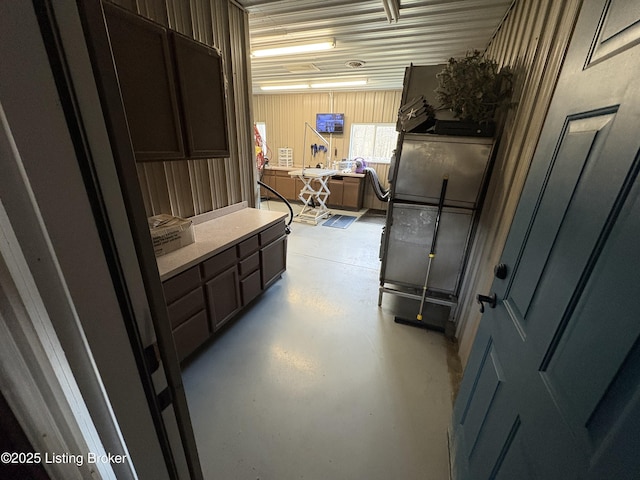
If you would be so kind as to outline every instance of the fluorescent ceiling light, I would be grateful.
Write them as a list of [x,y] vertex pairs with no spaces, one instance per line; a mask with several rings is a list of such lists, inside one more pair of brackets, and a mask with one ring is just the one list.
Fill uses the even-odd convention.
[[335,82],[294,84],[263,85],[259,88],[264,91],[287,90],[295,90],[312,88],[321,89],[332,88],[347,87],[365,85],[367,84],[367,79],[362,80],[338,81]]
[[251,56],[254,57],[264,57],[296,54],[314,52],[328,50],[335,47],[335,43],[334,39],[324,41],[301,44],[287,45],[279,47],[266,48],[253,50]]
[[383,6],[387,19],[390,23],[393,21],[398,22],[399,16],[399,0],[382,0]]
[[305,89],[309,88],[309,84],[295,84],[293,85],[265,85],[260,87],[261,90],[267,91],[282,90]]
[[310,88],[328,88],[341,87],[358,86],[367,84],[367,80],[355,80],[351,81],[342,81],[322,83],[312,83]]

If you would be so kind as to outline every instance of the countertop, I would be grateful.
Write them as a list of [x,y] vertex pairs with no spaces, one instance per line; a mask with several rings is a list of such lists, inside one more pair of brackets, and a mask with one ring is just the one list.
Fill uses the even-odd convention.
[[[303,168],[298,165],[290,166],[292,167],[280,166],[275,166],[265,165],[264,169],[272,170],[276,170],[289,172],[292,171],[300,170]],[[341,177],[352,177],[361,178],[365,177],[365,174],[359,173],[343,173],[338,171],[334,176]],[[305,167],[306,171],[312,167]]]
[[190,268],[241,241],[287,217],[286,213],[261,210],[253,208],[244,208],[232,213],[195,225],[195,242],[165,255],[156,258],[161,281],[164,281]]

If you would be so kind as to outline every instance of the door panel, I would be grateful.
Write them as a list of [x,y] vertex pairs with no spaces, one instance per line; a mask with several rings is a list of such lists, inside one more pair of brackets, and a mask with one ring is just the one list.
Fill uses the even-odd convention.
[[520,418],[517,417],[508,437],[508,441],[490,478],[494,478],[497,480],[511,480],[515,479],[522,480],[536,480],[540,478],[536,473],[535,466],[531,460],[525,436],[522,432]]
[[503,382],[503,378],[502,369],[492,342],[489,342],[481,366],[475,379],[475,388],[473,394],[470,398],[462,418],[461,422],[465,427],[472,452],[482,425],[486,420],[492,401],[495,397],[498,389]]
[[[475,444],[474,449],[469,459],[469,464],[472,471],[480,478],[494,479],[502,469],[504,467],[508,469],[510,467],[504,465],[504,461],[507,456],[512,457],[517,456],[514,440],[520,425],[520,420],[518,416],[512,416],[499,418],[499,408],[492,408],[487,419],[489,422],[482,428],[480,441]],[[495,403],[494,407],[504,407],[505,397],[501,397]],[[511,457],[509,462],[514,461]]]
[[[638,167],[636,162],[633,175],[635,190],[618,212],[615,208],[611,215],[618,218],[610,232],[604,232],[608,239],[594,264],[590,278],[570,315],[565,314],[567,324],[557,342],[553,342],[540,369],[543,379],[554,392],[554,398],[575,435],[581,438],[586,448],[593,450],[615,425],[609,412],[619,410],[630,401],[640,376],[636,376],[634,381],[630,383],[631,372],[637,372],[640,366],[637,362],[637,344],[640,337],[640,323],[634,310],[637,305],[638,285],[638,270],[634,270],[632,258],[637,257],[638,239],[640,235],[640,204],[636,179]],[[627,196],[623,189],[621,197]],[[625,281],[610,281],[617,278]]]
[[[511,425],[517,423],[517,415],[507,403],[509,396],[504,393],[509,390],[497,352],[492,343],[489,343],[483,366],[479,373],[473,401],[469,403],[467,414],[462,422],[468,436],[469,446],[468,461],[471,468],[483,478],[487,478],[511,445]],[[504,421],[507,416],[512,422]]]
[[602,15],[602,20],[594,38],[593,49],[589,56],[586,67],[605,59],[637,44],[640,40],[640,22],[637,21],[640,17],[640,4],[636,2],[631,2],[624,0],[615,0],[607,2]]
[[604,140],[614,117],[614,113],[597,113],[569,119],[555,157],[551,161],[547,174],[548,179],[544,186],[528,233],[513,277],[513,282],[507,293],[505,301],[510,304],[510,311],[519,313],[518,320],[523,321],[527,316],[527,312],[556,239],[558,232],[570,206],[575,206],[575,196],[579,186],[588,180],[599,182],[598,178],[593,179],[594,173],[600,173],[593,167],[594,157],[591,153],[597,150]]
[[529,478],[560,479],[640,478],[640,437],[637,433],[640,423],[640,322],[636,321],[640,310],[640,256],[637,249],[640,236],[640,139],[636,127],[640,112],[640,89],[635,79],[640,75],[639,8],[623,9],[628,2],[602,0],[584,3],[548,115],[500,262],[508,265],[508,278],[494,280],[492,287],[498,298],[497,307],[485,311],[454,409],[452,435],[455,469],[459,479]]

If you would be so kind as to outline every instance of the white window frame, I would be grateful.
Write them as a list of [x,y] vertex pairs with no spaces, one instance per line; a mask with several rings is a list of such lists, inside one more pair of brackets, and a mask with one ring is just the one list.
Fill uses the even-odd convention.
[[[395,123],[353,123],[351,126],[349,153],[349,159],[362,158],[368,163],[390,163],[392,154],[396,147],[398,131],[397,133]],[[373,127],[373,138],[369,140],[373,145],[373,155],[367,153],[358,148],[357,142],[358,135],[356,130],[363,127]],[[379,155],[375,155],[377,149],[385,147],[376,144],[376,141],[381,138],[378,134],[380,129],[386,129],[389,134],[388,130],[392,130],[395,134],[394,141],[387,145],[388,151]]]

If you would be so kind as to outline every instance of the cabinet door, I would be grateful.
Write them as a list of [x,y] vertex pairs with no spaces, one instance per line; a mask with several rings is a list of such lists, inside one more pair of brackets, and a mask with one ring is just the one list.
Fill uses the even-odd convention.
[[342,179],[331,179],[328,184],[330,192],[327,202],[328,205],[337,206],[339,207],[342,206],[343,200],[343,196],[344,184]]
[[173,65],[169,46],[167,29],[114,5],[103,3],[112,50],[132,144],[136,160],[163,160],[185,158],[185,152],[174,78]]
[[197,313],[205,310],[204,290],[199,286],[199,287],[171,304],[167,307],[172,329],[174,329],[186,321]]
[[245,259],[251,255],[258,250],[259,244],[259,237],[256,233],[250,237],[237,244],[237,253],[239,259]]
[[202,286],[201,285],[200,268],[195,266],[163,282],[163,291],[167,305],[171,304],[191,291]]
[[287,239],[285,235],[276,240],[260,250],[261,263],[262,281],[263,290],[265,289],[273,283],[286,269],[286,253]]
[[262,292],[260,271],[256,269],[256,271],[249,275],[247,277],[240,281],[242,303],[243,307],[247,305]]
[[260,268],[259,252],[256,252],[245,259],[238,262],[239,276],[241,279],[254,272]]
[[189,158],[202,158],[229,157],[229,149],[226,117],[225,92],[222,69],[222,59],[216,50],[172,31],[171,36],[175,56],[180,96],[183,109],[183,115],[187,147],[187,154]]
[[258,237],[259,241],[259,245],[263,247],[268,245],[273,241],[280,238],[285,234],[286,228],[284,220],[282,220],[259,232]]
[[201,263],[202,271],[202,276],[203,280],[208,280],[211,278],[236,265],[237,261],[236,247],[230,247]]
[[209,338],[209,327],[207,321],[206,312],[203,310],[192,317],[173,330],[173,336],[179,361],[183,360],[201,345]]
[[275,177],[276,183],[276,191],[277,191],[288,200],[292,200],[297,199],[299,191],[295,191],[295,179],[289,176],[279,176],[281,175]]
[[343,188],[342,205],[345,207],[355,209],[360,209],[362,206],[362,193],[363,195],[362,180],[359,178],[344,178]]
[[241,307],[238,275],[236,266],[235,265],[205,283],[207,295],[207,301],[209,308],[209,312],[212,324],[212,331],[216,331],[234,315]]

